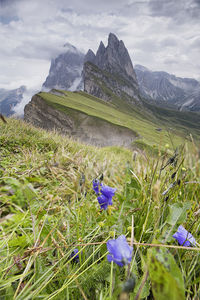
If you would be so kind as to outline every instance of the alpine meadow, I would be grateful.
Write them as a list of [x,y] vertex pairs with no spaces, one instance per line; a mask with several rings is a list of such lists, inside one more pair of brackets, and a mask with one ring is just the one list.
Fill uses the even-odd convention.
[[0,300],[200,300],[200,78],[199,73],[200,33],[200,0],[150,0],[98,1],[94,0],[52,1],[0,0]]

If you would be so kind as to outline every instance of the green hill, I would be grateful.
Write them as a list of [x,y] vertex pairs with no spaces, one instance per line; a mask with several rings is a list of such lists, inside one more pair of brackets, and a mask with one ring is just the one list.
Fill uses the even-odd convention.
[[[23,122],[7,118],[8,124],[0,123],[0,299],[14,299],[18,300],[43,299],[118,299],[119,295],[140,299],[197,299],[200,292],[199,229],[200,224],[199,207],[200,160],[198,148],[194,145],[189,151],[187,144],[175,153],[168,150],[162,153],[158,142],[158,156],[152,155],[141,151],[133,153],[129,150],[117,147],[98,148],[80,144],[66,137],[34,127]],[[105,115],[101,101],[87,98],[81,94],[67,93],[68,97],[54,97],[48,94],[42,94],[48,102],[60,109],[69,106],[77,108],[78,102],[86,98],[87,103],[82,104],[82,109],[92,113],[94,100],[97,105],[99,115],[117,122],[117,117],[111,113],[118,111],[109,105]],[[126,263],[127,251],[117,258],[126,266],[120,266],[107,260],[107,249],[106,244],[109,239],[117,238],[123,234],[133,246],[130,265]],[[108,210],[101,210],[97,197],[92,188],[92,181],[96,178],[102,180],[102,184],[117,189]],[[180,224],[195,237],[196,245],[191,247],[179,246],[174,236]],[[158,138],[163,134],[162,144],[166,143],[167,139],[163,133],[156,132],[150,120],[143,125],[148,132],[148,123]],[[139,125],[139,111],[136,118],[130,117],[130,123]],[[79,257],[75,258],[72,253],[77,248]],[[151,142],[147,135],[143,138]],[[121,250],[115,247],[116,252]]]
[[157,144],[164,146],[166,143],[171,145],[173,143],[174,147],[181,144],[187,139],[191,140],[190,134],[197,142],[200,135],[200,127],[199,114],[175,111],[154,106],[151,105],[146,102],[142,101],[142,105],[132,105],[127,102],[115,97],[115,101],[107,103],[104,101],[95,97],[82,92],[57,91],[53,91],[59,94],[46,93],[42,92],[38,94],[47,102],[47,104],[60,111],[70,114],[73,112],[68,109],[72,109],[75,111],[80,111],[88,115],[93,116],[130,129],[139,137],[135,142],[136,147],[148,147]]

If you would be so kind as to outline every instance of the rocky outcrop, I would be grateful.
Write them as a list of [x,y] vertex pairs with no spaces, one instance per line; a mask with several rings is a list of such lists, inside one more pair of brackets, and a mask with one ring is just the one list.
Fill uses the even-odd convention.
[[59,132],[67,135],[71,137],[84,143],[102,147],[105,146],[112,146],[114,145],[127,147],[131,147],[131,145],[136,136],[133,131],[127,128],[122,126],[116,125],[105,120],[95,117],[86,114],[74,109],[68,108],[68,114],[65,110],[65,113],[64,113],[56,109],[51,106],[38,94],[33,96],[31,101],[25,106],[24,113],[24,120],[31,123],[36,126],[49,130],[55,129]]
[[171,106],[177,109],[183,110],[187,110],[196,111],[200,110],[200,84],[197,80],[190,78],[180,78],[166,72],[158,71],[152,71],[140,65],[136,65],[135,68],[137,76],[141,94],[146,98],[153,100],[158,104],[162,106]]
[[81,88],[82,78],[82,73],[84,58],[85,55],[76,48],[68,43],[64,47],[65,53],[61,54],[56,58],[51,60],[51,64],[49,74],[42,86],[43,90],[49,90],[53,88],[68,90],[74,91]]
[[139,100],[139,89],[135,72],[128,52],[123,42],[118,40],[118,39],[114,34],[110,33],[109,35],[107,48],[104,46],[103,42],[101,42],[95,56],[95,54],[90,49],[85,57],[84,62],[85,60],[83,71],[84,91],[95,96],[103,99],[107,101],[111,100],[117,96],[117,97],[131,101],[135,100]]

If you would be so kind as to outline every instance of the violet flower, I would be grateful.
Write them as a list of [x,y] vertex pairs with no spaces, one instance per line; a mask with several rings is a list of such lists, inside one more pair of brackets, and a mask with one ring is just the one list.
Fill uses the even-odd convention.
[[80,262],[79,261],[79,254],[76,254],[80,251],[79,250],[75,248],[72,252],[70,256],[71,259],[72,257],[72,261],[76,263]]
[[97,196],[99,193],[99,186],[101,186],[102,185],[99,180],[95,179],[93,181],[93,189]]
[[107,244],[107,248],[110,254],[107,255],[107,258],[109,262],[113,261],[120,266],[123,266],[130,263],[132,258],[133,247],[129,246],[124,235],[122,235],[117,238],[118,239],[108,240]]
[[94,191],[98,197],[97,198],[101,208],[102,209],[106,210],[108,206],[113,204],[112,201],[112,197],[114,196],[116,189],[102,184],[99,180],[95,179],[94,181],[93,179],[93,187],[92,187]]
[[179,244],[183,246],[187,246],[196,245],[196,241],[194,237],[193,237],[191,233],[189,233],[181,224],[178,228],[177,232],[172,236],[177,240]]
[[116,189],[108,186],[103,186],[102,184],[101,189],[101,195],[97,197],[99,203],[101,207],[101,209],[102,209],[106,210],[108,206],[108,205],[112,205],[113,204],[112,199],[113,195],[114,196]]

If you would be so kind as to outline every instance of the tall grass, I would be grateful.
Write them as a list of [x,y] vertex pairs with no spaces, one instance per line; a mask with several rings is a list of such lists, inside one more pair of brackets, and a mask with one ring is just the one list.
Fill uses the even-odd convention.
[[[0,142],[0,299],[119,299],[154,299],[198,299],[200,291],[200,260],[198,244],[194,247],[180,247],[172,236],[181,223],[195,238],[199,243],[200,213],[199,200],[200,188],[200,161],[198,149],[193,141],[193,149],[188,150],[187,145],[180,145],[176,152],[172,147],[163,152],[159,148],[146,151],[139,150],[134,153],[125,149],[114,147],[100,149],[80,144],[62,136],[36,129],[22,122],[10,119],[7,124],[0,124],[1,135]],[[107,251],[106,242],[121,235],[125,235],[134,248],[131,264],[125,267],[120,267],[107,261]],[[95,194],[92,189],[92,180],[103,175],[103,183],[118,189],[113,199],[113,204],[107,211],[101,211]],[[77,264],[71,255],[74,249],[78,249],[79,261]]]

